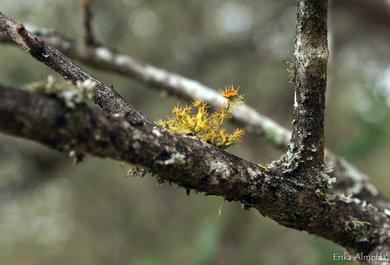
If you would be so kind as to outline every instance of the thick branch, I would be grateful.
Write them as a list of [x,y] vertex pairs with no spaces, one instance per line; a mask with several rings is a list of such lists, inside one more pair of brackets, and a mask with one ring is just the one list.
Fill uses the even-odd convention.
[[73,109],[66,108],[66,104],[62,100],[52,96],[34,93],[8,87],[0,86],[0,94],[2,101],[0,108],[0,130],[6,133],[34,140],[60,151],[68,152],[72,151],[89,153],[99,157],[105,157],[146,166],[164,180],[173,181],[187,188],[201,190],[207,193],[217,195],[224,195],[229,200],[237,200],[247,204],[254,200],[249,198],[257,196],[257,189],[255,185],[267,174],[255,165],[240,159],[218,148],[189,136],[171,135],[157,127],[153,128],[146,126],[133,125],[120,117],[107,114],[90,108],[86,105],[79,105]]
[[[368,254],[379,246],[383,249],[388,249],[389,226],[386,212],[362,201],[332,194],[327,197],[319,190],[314,190],[310,182],[306,180],[307,172],[295,171],[285,174],[281,171],[265,172],[254,165],[191,137],[170,135],[156,127],[143,125],[152,125],[149,121],[130,106],[125,104],[136,115],[129,115],[125,110],[126,119],[111,117],[83,106],[70,110],[65,108],[62,101],[46,96],[34,95],[21,91],[15,94],[11,89],[3,89],[5,104],[0,106],[0,129],[7,133],[36,140],[58,150],[83,152],[102,157],[109,157],[146,166],[163,180],[174,182],[188,189],[194,189],[211,194],[223,196],[228,200],[236,200],[249,207],[255,207],[263,214],[269,216],[283,225],[313,233],[332,240],[349,249],[357,252],[362,251]],[[73,82],[79,80],[76,74],[89,75],[58,52],[18,25],[16,31],[12,30],[16,24],[0,15],[0,25],[5,33],[24,47],[29,49],[38,47],[40,52],[28,50],[32,55],[41,60],[66,77],[65,73],[71,73]],[[52,55],[58,60],[44,60]],[[114,103],[118,100],[117,94],[113,96]],[[104,91],[108,90],[96,80]],[[105,101],[110,102],[112,98],[106,97]],[[118,107],[122,110],[123,106],[119,103]],[[46,128],[43,133],[40,128]]]
[[239,158],[211,145],[188,136],[170,135],[156,128],[134,126],[121,118],[111,116],[100,111],[93,110],[84,104],[69,110],[61,100],[52,96],[37,94],[0,86],[0,96],[2,100],[0,107],[0,131],[13,135],[37,141],[49,147],[66,152],[72,150],[142,165],[148,168],[162,181],[174,182],[187,189],[194,189],[210,195],[222,196],[229,201],[238,201],[249,207],[253,207],[283,225],[312,233],[334,241],[350,250],[368,254],[379,246],[384,250],[388,250],[390,219],[384,212],[370,205],[344,197],[335,196],[332,201],[328,201],[309,190],[304,184],[296,180],[300,178],[289,179],[284,176],[264,171],[256,165]]
[[[104,70],[130,77],[150,85],[154,88],[161,89],[185,99],[189,100],[196,98],[208,103],[212,106],[217,107],[224,103],[225,99],[220,96],[212,89],[196,81],[188,79],[179,75],[142,63],[127,55],[117,53],[106,47],[86,46],[71,38],[49,30],[36,30],[33,32],[46,42],[60,50],[67,55],[97,69]],[[382,209],[386,208],[390,208],[390,204],[383,197],[368,181],[367,177],[346,161],[335,156],[326,150],[325,155],[328,164],[335,166],[331,176],[338,178],[334,188],[338,193],[345,194],[352,194],[360,199],[368,202]],[[242,105],[234,109],[233,116],[233,120],[245,127],[247,131],[255,133],[265,137],[272,143],[278,147],[285,148],[289,143],[291,132],[274,121],[267,117],[257,112],[252,108],[246,105]],[[8,37],[0,33],[0,40],[9,43],[14,43]]]

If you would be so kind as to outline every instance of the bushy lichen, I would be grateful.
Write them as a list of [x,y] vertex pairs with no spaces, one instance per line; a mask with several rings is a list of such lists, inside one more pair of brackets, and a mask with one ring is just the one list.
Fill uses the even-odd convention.
[[240,128],[235,129],[233,132],[229,133],[222,126],[223,122],[231,117],[232,107],[238,105],[242,104],[244,99],[243,96],[238,94],[238,90],[230,87],[221,92],[221,95],[228,99],[227,105],[221,107],[217,112],[209,112],[209,106],[205,103],[198,100],[194,100],[191,105],[182,107],[178,106],[172,109],[172,113],[173,117],[167,120],[161,120],[157,121],[157,124],[167,129],[171,133],[176,133],[180,134],[193,135],[200,139],[222,148],[226,148],[238,142],[240,138],[244,135],[244,129]]
[[321,172],[320,174],[322,182],[329,188],[336,182],[336,178],[334,177],[329,176],[329,175],[324,172]]
[[294,84],[295,84],[296,80],[296,63],[295,58],[292,57],[284,61],[285,64],[287,68],[288,78],[289,83]]
[[145,176],[150,172],[145,168],[137,166],[135,166],[131,168],[127,171],[127,176],[136,177],[143,177]]
[[348,232],[354,233],[357,237],[357,241],[362,242],[368,241],[367,235],[368,235],[371,229],[371,225],[369,222],[363,221],[360,220],[351,216],[348,217],[350,218],[349,220],[345,222],[345,231]]

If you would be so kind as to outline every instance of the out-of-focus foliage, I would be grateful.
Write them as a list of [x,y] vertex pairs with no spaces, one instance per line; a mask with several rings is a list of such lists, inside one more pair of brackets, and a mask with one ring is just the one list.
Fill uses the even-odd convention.
[[[185,195],[185,191],[174,186],[158,185],[153,178],[128,177],[126,173],[130,166],[111,161],[89,158],[74,167],[68,157],[46,149],[36,144],[0,135],[0,264],[108,264],[169,265],[194,264],[198,265],[325,264],[350,264],[333,260],[333,253],[342,253],[341,249],[328,241],[282,227],[253,210],[245,211],[237,204],[225,203],[219,216],[222,199],[198,194]],[[247,103],[289,128],[292,117],[293,93],[284,62],[292,55],[295,27],[295,1],[213,0],[204,1],[194,0],[147,1],[133,0],[94,0],[94,26],[97,38],[102,42],[139,59],[195,79],[216,88],[235,83],[245,89]],[[385,194],[390,192],[389,170],[390,144],[389,122],[390,88],[389,16],[382,0],[332,0],[330,20],[331,59],[329,63],[329,78],[326,126],[327,146],[348,159],[369,175]],[[0,0],[0,11],[25,23],[46,28],[52,28],[82,40],[82,19],[78,0],[61,1],[43,0]],[[143,84],[115,75],[89,70],[100,79],[112,85],[138,109],[154,120],[165,117],[178,100],[147,88]],[[53,72],[15,47],[0,45],[0,79],[2,83],[20,85],[45,78]],[[268,162],[282,154],[260,137],[247,134],[241,143],[228,150],[253,162]]]

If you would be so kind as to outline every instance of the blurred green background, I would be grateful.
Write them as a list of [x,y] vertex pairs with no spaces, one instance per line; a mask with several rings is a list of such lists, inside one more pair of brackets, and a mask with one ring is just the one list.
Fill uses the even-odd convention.
[[[225,203],[219,216],[222,199],[200,194],[185,195],[185,190],[173,186],[158,185],[153,178],[127,177],[126,172],[131,167],[114,161],[90,158],[73,167],[71,159],[31,142],[0,135],[0,264],[124,264],[147,265],[216,265],[351,264],[333,260],[333,253],[343,253],[342,249],[330,242],[307,234],[282,227],[253,210],[245,211],[236,203]],[[200,81],[218,90],[229,84],[239,85],[242,92],[246,94],[248,104],[291,129],[293,90],[288,81],[285,62],[292,55],[295,27],[295,1],[249,0],[110,0],[94,0],[94,29],[100,41],[138,59]],[[343,156],[371,177],[372,182],[385,194],[390,191],[390,122],[390,8],[387,0],[338,0],[332,2],[330,17],[330,39],[329,86],[327,96],[326,136],[327,146],[337,154]],[[82,40],[82,18],[78,0],[0,0],[0,10],[12,18],[39,27],[52,28]],[[86,67],[99,79],[112,85],[138,109],[154,120],[165,117],[179,100],[134,81],[108,73],[99,72]],[[53,72],[45,66],[35,61],[18,48],[0,44],[0,79],[2,84],[22,85],[45,77]],[[254,162],[269,162],[279,157],[283,150],[276,150],[271,144],[257,136],[247,135],[242,143],[229,149],[232,153]]]

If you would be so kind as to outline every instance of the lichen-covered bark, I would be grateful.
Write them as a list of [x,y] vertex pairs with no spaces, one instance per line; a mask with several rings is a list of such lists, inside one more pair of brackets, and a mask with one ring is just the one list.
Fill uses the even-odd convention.
[[189,136],[170,134],[156,126],[136,110],[110,88],[95,79],[56,50],[25,29],[21,24],[17,24],[0,13],[0,30],[13,40],[21,45],[33,56],[55,70],[67,79],[74,81],[91,79],[97,83],[94,92],[94,101],[108,113],[90,109],[87,105],[79,105],[71,109],[67,108],[65,102],[55,96],[43,95],[5,87],[0,90],[2,101],[0,108],[0,131],[17,136],[34,140],[61,151],[87,153],[100,157],[106,157],[144,166],[154,174],[159,181],[173,182],[189,190],[193,189],[211,195],[223,196],[227,201],[237,201],[248,207],[256,208],[261,213],[288,227],[307,231],[338,243],[353,252],[362,252],[366,255],[381,252],[389,253],[390,223],[390,210],[357,198],[334,192],[323,173],[324,139],[323,128],[326,81],[326,63],[327,59],[326,32],[327,1],[302,0],[298,2],[298,17],[295,59],[296,71],[296,106],[294,111],[295,123],[289,151],[270,171],[261,168],[254,164],[227,153],[216,147]]
[[324,121],[325,99],[327,68],[328,51],[327,44],[327,24],[328,0],[300,0],[298,3],[295,48],[293,68],[294,68],[294,76],[293,81],[295,85],[293,130],[288,152],[285,155],[275,166],[283,172],[304,177],[301,181],[305,182],[314,189],[319,189],[324,192],[324,184],[321,180],[323,175],[324,159]]
[[248,162],[226,152],[214,146],[189,136],[171,135],[159,128],[141,125],[133,125],[121,117],[115,117],[90,108],[86,105],[79,105],[74,108],[67,108],[62,99],[47,95],[29,92],[18,89],[0,86],[0,94],[2,101],[0,108],[0,128],[2,132],[34,140],[60,151],[67,152],[73,151],[91,154],[100,157],[105,157],[145,166],[161,180],[174,182],[188,189],[194,189],[208,194],[224,196],[228,200],[239,201],[249,207],[258,203],[260,197],[259,188],[263,185],[265,180],[270,180],[271,176],[253,163]]
[[[153,88],[165,90],[184,99],[190,100],[197,98],[217,108],[224,104],[224,99],[220,96],[212,89],[198,82],[138,61],[132,57],[124,54],[119,54],[111,49],[103,46],[86,45],[71,38],[50,30],[44,30],[34,30],[34,33],[47,43],[55,47],[65,54],[86,64],[95,68],[120,74],[140,81],[151,86]],[[343,194],[351,194],[356,197],[383,209],[390,208],[390,204],[387,201],[368,181],[367,177],[346,161],[340,158],[336,157],[327,150],[326,160],[329,165],[333,167],[333,171],[329,174],[337,179],[334,187],[337,192]],[[257,112],[252,108],[245,104],[234,109],[232,119],[236,122],[245,127],[247,132],[255,133],[266,138],[277,147],[282,148],[288,147],[291,133],[288,129],[284,128],[269,118]],[[8,37],[0,32],[0,41],[7,43],[15,43]]]
[[88,73],[65,56],[61,54],[58,50],[47,44],[35,35],[30,32],[21,24],[13,21],[0,12],[0,30],[15,42],[22,46],[28,53],[38,60],[42,62],[57,72],[66,79],[74,82],[78,81],[93,80],[96,84],[93,94],[94,102],[107,112],[123,116],[130,122],[134,124],[143,124],[148,123],[144,116],[136,110],[127,102],[111,87],[105,85],[93,77]]
[[[190,101],[196,99],[206,102],[211,106],[218,108],[226,104],[226,99],[219,95],[216,90],[206,86],[197,81],[189,79],[174,73],[141,62],[130,56],[118,53],[108,47],[100,46],[87,46],[67,36],[48,30],[39,30],[33,32],[47,43],[54,46],[66,55],[80,61],[97,69],[113,72],[125,76],[135,79],[149,85],[153,88],[165,90],[169,93]],[[249,106],[245,104],[234,109],[232,115],[232,120],[246,127],[247,131],[253,132],[264,136],[277,146],[283,148],[287,146],[290,138],[291,132],[269,118],[257,112]],[[0,41],[9,43],[10,42],[15,43],[7,37],[0,33]]]
[[318,235],[338,243],[351,251],[369,253],[378,246],[389,247],[386,241],[389,237],[390,219],[385,211],[358,200],[336,195],[331,200],[321,196],[314,192],[297,178],[288,178],[284,175],[278,175],[274,172],[266,172],[256,165],[228,153],[216,147],[189,136],[171,135],[161,129],[148,126],[133,125],[122,118],[106,114],[98,110],[94,110],[83,104],[68,109],[63,100],[52,96],[28,92],[18,89],[0,86],[0,96],[2,100],[0,107],[0,131],[9,134],[37,141],[49,147],[65,152],[75,151],[105,158],[110,158],[140,165],[148,168],[160,182],[170,182],[175,183],[187,189],[224,197],[227,201],[237,201],[248,207],[254,207],[262,214],[271,218],[283,225]]
[[301,159],[305,160],[305,167],[320,168],[324,161],[324,116],[328,53],[327,42],[327,24],[328,0],[300,0],[298,4],[297,19],[297,34],[295,42],[295,89],[294,112],[294,128],[291,142],[294,144],[291,148],[293,153],[300,153]]

